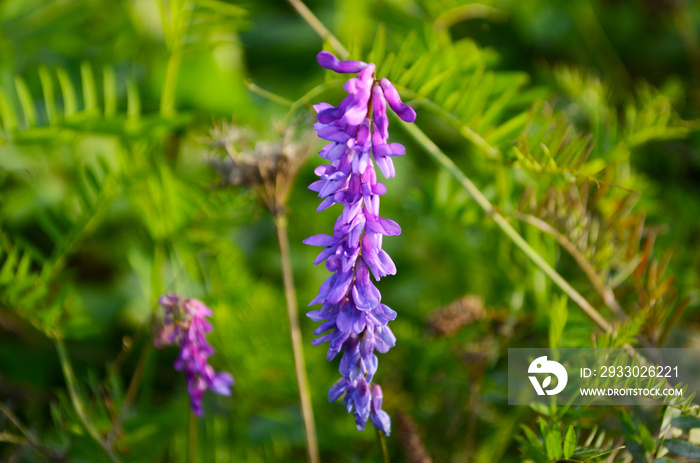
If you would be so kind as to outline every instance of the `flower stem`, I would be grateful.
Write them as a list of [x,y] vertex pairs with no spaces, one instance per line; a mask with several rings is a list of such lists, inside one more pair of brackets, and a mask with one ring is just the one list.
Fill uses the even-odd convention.
[[390,463],[390,460],[387,446],[385,437],[381,431],[377,428],[375,428],[377,435],[378,440],[381,450],[383,459],[383,463]]
[[0,401],[0,411],[20,432],[24,437],[12,435],[5,431],[0,434],[0,442],[4,442],[22,445],[29,444],[44,455],[52,462],[56,457],[49,449],[41,445],[32,432],[23,425],[16,415],[4,404]]
[[347,60],[349,53],[339,40],[333,35],[313,13],[301,0],[287,0],[299,14],[314,30],[323,40],[328,40],[338,55]]
[[89,421],[81,400],[77,390],[76,382],[73,370],[62,339],[58,333],[54,340],[65,380],[69,396],[74,409],[83,426],[89,434],[108,455],[112,462],[119,463],[120,461],[106,442]]
[[188,460],[187,458],[188,463],[196,463],[197,459],[197,418],[188,406]]
[[280,214],[275,217],[275,223],[280,251],[283,279],[294,359],[296,377],[298,385],[303,418],[305,429],[307,448],[310,463],[319,463],[320,459],[312,406],[308,381],[305,364],[301,334],[298,317],[298,308],[291,264],[291,258],[287,227],[287,216]]
[[564,292],[606,333],[612,332],[612,327],[584,297],[577,291],[528,244],[503,216],[498,213],[487,198],[438,146],[417,127],[413,124],[406,124],[401,124],[408,133],[436,162],[456,179],[475,201],[517,247]]

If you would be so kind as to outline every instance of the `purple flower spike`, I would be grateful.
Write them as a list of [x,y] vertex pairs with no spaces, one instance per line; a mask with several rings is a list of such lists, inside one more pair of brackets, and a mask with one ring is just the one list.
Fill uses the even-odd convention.
[[161,297],[158,302],[165,310],[164,324],[154,339],[154,344],[158,348],[168,345],[179,344],[180,352],[173,367],[178,371],[183,371],[187,381],[187,391],[190,396],[191,408],[194,414],[200,417],[203,415],[202,399],[204,392],[208,389],[219,395],[227,396],[231,395],[231,388],[234,383],[232,375],[226,372],[217,372],[208,364],[207,360],[215,351],[206,339],[206,334],[212,331],[212,327],[206,318],[212,316],[212,310],[198,300],[179,296],[173,294],[168,294]]
[[389,143],[389,121],[387,115],[387,105],[405,121],[412,122],[417,117],[412,108],[402,103],[398,93],[387,79],[376,80],[375,65],[356,61],[340,61],[329,52],[320,52],[317,58],[320,66],[342,73],[360,73],[347,81],[344,87],[348,94],[337,107],[324,102],[315,106],[318,122],[313,126],[320,138],[330,141],[318,154],[330,163],[319,167],[314,171],[320,179],[308,187],[322,199],[319,211],[338,203],[342,205],[342,212],[335,223],[333,235],[319,234],[306,239],[305,244],[323,248],[313,263],[326,262],[326,268],[333,274],[320,286],[319,295],[308,305],[321,304],[321,309],[308,312],[307,317],[322,324],[314,331],[319,337],[311,344],[318,345],[329,341],[327,359],[332,360],[342,353],[339,368],[342,377],[328,391],[329,401],[335,401],[341,397],[348,413],[353,412],[358,430],[364,430],[368,421],[388,436],[391,431],[391,419],[382,409],[383,393],[380,386],[372,382],[378,366],[378,358],[375,352],[384,353],[394,346],[396,339],[387,324],[396,317],[396,312],[381,303],[381,294],[372,281],[397,272],[394,263],[382,247],[382,237],[401,234],[398,223],[379,216],[379,197],[386,193],[386,187],[377,181],[377,167],[388,179],[396,174],[392,158],[406,154],[404,147],[397,143]]
[[317,60],[320,66],[326,69],[339,73],[358,73],[367,66],[367,63],[359,61],[343,61],[339,60],[332,54],[326,51],[321,51],[317,56]]

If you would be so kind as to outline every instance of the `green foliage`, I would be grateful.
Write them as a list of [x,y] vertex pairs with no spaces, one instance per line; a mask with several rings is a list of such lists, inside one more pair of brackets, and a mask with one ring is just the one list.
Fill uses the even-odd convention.
[[[19,461],[108,461],[110,451],[123,461],[206,461],[305,461],[304,441],[273,222],[251,190],[223,187],[204,139],[216,117],[233,115],[234,123],[257,129],[251,144],[267,144],[279,118],[296,124],[311,102],[339,102],[341,80],[323,80],[313,58],[323,43],[285,2],[170,1],[144,0],[125,2],[6,1],[0,8],[0,332],[0,400],[17,419],[0,413],[0,459]],[[387,411],[412,416],[418,430],[387,439],[392,461],[410,460],[417,441],[434,461],[661,462],[698,458],[696,406],[685,404],[660,410],[605,407],[516,407],[506,405],[506,348],[532,345],[558,347],[680,346],[697,338],[698,199],[693,177],[699,168],[698,103],[686,59],[695,65],[697,5],[675,5],[666,18],[616,2],[489,2],[389,0],[308,4],[328,28],[340,31],[353,57],[377,63],[377,76],[389,78],[418,113],[418,126],[495,207],[485,215],[465,188],[424,156],[425,145],[405,138],[398,122],[392,122],[392,140],[406,144],[408,155],[397,160],[397,178],[388,180],[381,213],[401,223],[403,235],[385,243],[400,272],[380,285],[385,301],[400,313],[392,327],[399,341],[378,372]],[[190,426],[183,375],[173,370],[174,349],[153,350],[152,331],[158,324],[157,297],[168,291],[200,298],[213,308],[214,367],[234,373],[234,397],[206,396],[206,417]],[[327,403],[325,390],[337,379],[337,365],[326,361],[323,349],[305,349],[323,461],[380,461],[372,432],[359,433],[340,405]],[[313,160],[299,172],[288,206],[292,259],[300,305],[314,298],[326,272],[311,265],[315,251],[299,244],[305,237],[332,228],[333,214],[315,214],[316,198],[304,187],[314,179]],[[611,333],[601,332],[491,220],[494,210],[612,326]],[[478,295],[484,313],[442,336],[425,329],[440,307],[464,300],[465,294]],[[658,47],[645,47],[645,60],[637,56],[639,44],[654,35]],[[301,320],[305,344],[312,338],[312,323]]]

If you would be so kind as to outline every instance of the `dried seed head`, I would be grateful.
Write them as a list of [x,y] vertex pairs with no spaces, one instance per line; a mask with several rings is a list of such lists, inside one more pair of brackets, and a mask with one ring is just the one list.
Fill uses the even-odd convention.
[[428,327],[429,332],[436,336],[452,336],[462,328],[482,319],[486,317],[483,300],[480,296],[472,295],[465,295],[450,304],[446,307],[438,309],[429,316]]
[[417,425],[409,415],[404,413],[398,413],[397,418],[397,431],[399,442],[408,463],[432,463],[432,459],[428,453],[419,434]]
[[[311,153],[316,140],[313,132],[304,131],[305,135],[301,138],[296,137],[295,125],[285,126],[279,123],[274,124],[278,133],[277,140],[256,140],[257,134],[247,126],[242,128],[230,122],[223,122],[214,126],[210,133],[210,138],[206,140],[212,152],[208,162],[221,174],[224,185],[248,187],[256,188],[267,205],[274,212],[283,209],[289,194],[293,181],[301,167]],[[223,149],[229,156],[222,159],[217,152]]]

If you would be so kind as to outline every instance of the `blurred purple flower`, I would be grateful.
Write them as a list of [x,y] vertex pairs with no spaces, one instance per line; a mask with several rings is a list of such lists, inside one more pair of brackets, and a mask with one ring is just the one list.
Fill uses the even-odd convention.
[[397,91],[387,79],[376,80],[375,65],[356,61],[340,61],[330,53],[323,51],[316,56],[320,66],[341,73],[359,73],[356,77],[349,79],[343,87],[349,94],[336,108],[327,103],[317,104],[318,120],[314,127],[320,138],[331,141],[318,153],[330,163],[318,167],[315,172],[321,178],[309,186],[322,200],[317,210],[321,211],[339,202],[344,207],[335,224],[333,235],[317,234],[305,240],[306,244],[324,248],[313,263],[318,264],[326,260],[326,267],[332,274],[321,286],[319,294],[309,305],[320,304],[322,308],[306,313],[311,320],[324,322],[313,332],[320,337],[313,341],[314,346],[329,341],[327,358],[331,360],[342,352],[339,370],[343,377],[332,386],[328,392],[329,400],[334,401],[344,395],[343,402],[349,412],[353,412],[358,429],[364,430],[368,419],[386,435],[390,435],[391,423],[388,414],[381,409],[383,396],[381,387],[371,382],[379,364],[374,351],[384,353],[394,346],[396,339],[387,324],[397,313],[381,302],[381,294],[371,281],[370,274],[378,281],[383,276],[396,274],[396,267],[388,254],[381,249],[383,236],[399,235],[401,230],[397,222],[379,217],[379,197],[386,192],[386,187],[377,180],[375,164],[387,179],[395,175],[392,157],[405,155],[405,148],[397,143],[389,143],[387,105],[405,122],[414,122],[416,114],[410,106],[403,104]]
[[212,332],[212,327],[206,318],[212,316],[212,310],[198,300],[173,294],[168,294],[161,297],[158,302],[165,310],[164,324],[154,339],[154,344],[158,348],[168,345],[179,344],[180,351],[174,367],[177,371],[184,371],[187,382],[187,389],[191,399],[191,408],[194,414],[200,417],[203,415],[202,399],[204,392],[208,389],[217,394],[227,396],[231,394],[231,387],[234,382],[232,375],[226,372],[216,372],[206,361],[215,351],[206,339],[206,333]]

